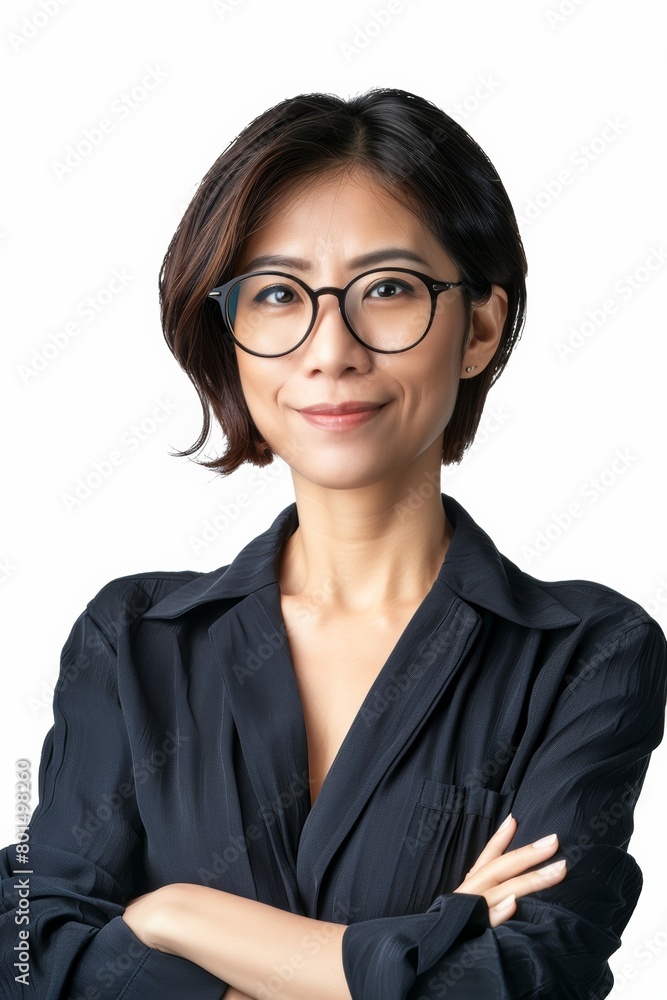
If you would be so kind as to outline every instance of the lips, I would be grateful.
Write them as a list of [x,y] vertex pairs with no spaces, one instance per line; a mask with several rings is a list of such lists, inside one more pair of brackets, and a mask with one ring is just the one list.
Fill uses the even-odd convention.
[[300,412],[334,416],[371,410],[380,408],[384,403],[369,401],[363,401],[355,402],[351,401],[336,405],[323,403],[314,405],[310,407],[300,408]]

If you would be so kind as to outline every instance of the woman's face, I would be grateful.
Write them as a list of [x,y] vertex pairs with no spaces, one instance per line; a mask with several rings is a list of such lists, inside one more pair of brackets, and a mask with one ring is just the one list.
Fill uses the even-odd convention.
[[[272,359],[254,356],[235,345],[242,388],[252,419],[271,448],[297,475],[317,485],[338,489],[359,487],[390,478],[402,483],[415,461],[423,467],[425,450],[430,449],[431,466],[439,470],[443,432],[453,412],[460,378],[478,374],[494,354],[505,318],[506,294],[495,286],[489,305],[473,312],[473,336],[462,358],[467,329],[460,287],[439,293],[430,332],[414,347],[399,354],[378,354],[358,342],[346,327],[333,294],[320,296],[318,317],[307,339],[293,352]],[[293,187],[263,225],[247,241],[236,270],[238,274],[267,267],[253,263],[257,256],[271,254],[281,258],[270,267],[298,276],[314,289],[327,285],[343,287],[356,275],[372,267],[409,267],[445,282],[461,278],[453,262],[434,236],[409,209],[388,195],[366,172],[324,173]],[[339,429],[315,423],[300,412],[301,407],[365,400],[384,405],[370,419]],[[361,267],[352,263],[356,257],[387,250],[387,258]],[[464,372],[467,364],[477,365],[473,373]]]

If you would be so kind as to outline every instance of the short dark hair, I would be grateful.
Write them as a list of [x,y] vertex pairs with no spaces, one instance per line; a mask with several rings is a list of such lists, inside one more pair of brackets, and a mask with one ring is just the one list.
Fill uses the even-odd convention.
[[254,424],[242,391],[233,341],[226,333],[218,303],[208,297],[209,290],[233,277],[245,239],[256,230],[271,211],[286,183],[337,169],[359,167],[418,214],[456,264],[466,285],[462,288],[469,327],[472,304],[488,300],[492,284],[499,284],[508,294],[508,310],[498,348],[484,370],[475,377],[460,380],[455,407],[443,436],[442,464],[458,463],[475,436],[489,388],[500,377],[525,321],[527,261],[512,205],[491,160],[464,128],[430,101],[398,88],[375,88],[348,100],[326,93],[305,94],[284,100],[255,118],[224,150],[201,181],[169,245],[160,270],[159,287],[161,324],[168,346],[196,388],[203,409],[203,426],[198,440],[187,450],[170,453],[175,457],[188,456],[205,444],[211,428],[211,410],[227,438],[227,451],[219,458],[197,463],[226,476],[247,461],[259,467],[269,464],[275,455]]

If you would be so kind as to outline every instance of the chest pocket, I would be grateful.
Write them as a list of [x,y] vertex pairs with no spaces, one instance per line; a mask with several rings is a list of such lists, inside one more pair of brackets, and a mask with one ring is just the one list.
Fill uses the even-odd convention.
[[512,807],[515,791],[500,793],[479,785],[460,785],[448,784],[425,778],[422,782],[403,844],[400,882],[408,885],[408,913],[424,912],[438,895],[452,891],[459,886],[486,844]]

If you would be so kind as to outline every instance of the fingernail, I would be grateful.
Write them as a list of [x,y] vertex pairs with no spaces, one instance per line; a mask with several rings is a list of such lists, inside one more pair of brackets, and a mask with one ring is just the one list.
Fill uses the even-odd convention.
[[508,825],[512,817],[511,811],[499,827],[497,831],[495,832],[497,833],[505,829]]
[[566,864],[566,860],[562,859],[547,866],[538,870],[546,876],[555,875],[563,870]]
[[545,837],[537,841],[533,842],[532,846],[537,847],[544,846],[555,843],[557,834],[553,834]]
[[492,907],[492,911],[500,912],[505,909],[509,908],[515,899],[515,894],[511,894],[511,895]]

